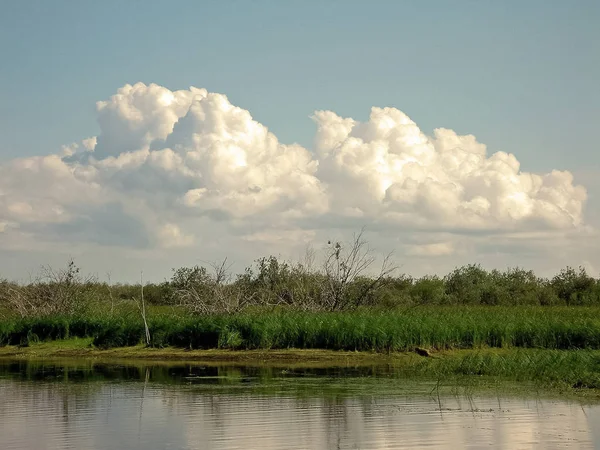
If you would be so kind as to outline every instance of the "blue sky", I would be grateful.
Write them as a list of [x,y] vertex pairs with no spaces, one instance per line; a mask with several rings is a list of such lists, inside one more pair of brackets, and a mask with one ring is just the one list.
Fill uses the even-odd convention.
[[331,109],[342,115],[365,120],[371,106],[397,106],[428,131],[440,126],[475,135],[492,149],[517,152],[525,169],[545,170],[558,166],[567,169],[600,165],[596,129],[600,119],[600,26],[600,3],[592,0],[565,1],[434,1],[412,2],[384,1],[220,1],[34,1],[3,2],[0,8],[0,99],[0,150],[2,158],[50,153],[63,145],[98,133],[93,106],[125,83],[154,82],[176,90],[194,85],[227,94],[233,103],[249,110],[257,120],[268,126],[284,142],[311,145],[315,127],[308,117],[316,109]]
[[[548,274],[567,264],[600,268],[600,156],[597,131],[600,120],[600,2],[594,0],[460,1],[208,1],[22,0],[0,3],[0,251],[12,258],[0,262],[0,272],[15,277],[45,263],[57,264],[74,255],[94,271],[118,273],[121,279],[134,279],[143,265],[150,276],[160,277],[172,267],[200,262],[230,255],[246,262],[267,252],[297,255],[300,244],[348,235],[350,224],[375,224],[375,241],[387,248],[397,244],[416,272],[443,272],[461,263],[480,262],[494,268],[523,264]],[[436,128],[452,129],[459,135],[472,134],[488,148],[487,157],[499,151],[515,154],[472,163],[479,144],[463,141],[458,146],[452,133],[433,139],[425,153],[415,137],[420,131],[432,137]],[[62,146],[100,135],[94,160],[56,160]],[[389,153],[374,157],[373,129],[393,122],[405,146],[380,133]],[[338,162],[327,147],[327,137],[340,132],[340,118],[354,118],[366,126],[339,134]],[[243,109],[240,116],[230,117],[227,103],[209,95],[196,104],[189,86],[227,95],[230,103]],[[160,103],[175,90],[185,90],[184,110]],[[208,147],[193,146],[200,129],[200,141],[238,152],[206,157]],[[389,111],[370,119],[371,107],[395,107],[417,123],[405,128],[401,112]],[[145,120],[143,130],[160,144],[149,144],[136,129],[136,113]],[[261,135],[261,124],[269,128],[280,142],[275,149]],[[321,135],[311,117],[316,110],[332,111],[338,116],[320,117]],[[167,138],[182,145],[174,152],[161,146]],[[453,157],[442,157],[439,148],[457,147]],[[361,150],[352,149],[352,136],[362,138]],[[554,169],[571,171],[574,183],[564,174],[551,174]],[[418,169],[400,169],[416,157]],[[290,150],[291,143],[300,143],[306,150]],[[96,110],[97,101],[106,101],[103,111]],[[133,105],[137,94],[147,103]],[[122,150],[112,153],[106,142]],[[462,173],[452,167],[460,159]],[[126,85],[144,82],[132,91]]]

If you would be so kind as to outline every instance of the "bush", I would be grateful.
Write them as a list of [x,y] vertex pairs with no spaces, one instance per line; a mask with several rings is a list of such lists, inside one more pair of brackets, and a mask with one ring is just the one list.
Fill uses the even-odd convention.
[[436,276],[425,276],[415,281],[410,291],[410,294],[414,303],[422,305],[437,305],[446,303],[447,297],[445,284],[443,280]]
[[[300,311],[352,311],[371,308],[392,310],[403,306],[450,305],[474,305],[499,306],[509,305],[576,306],[600,305],[600,282],[582,269],[566,268],[549,280],[536,277],[534,273],[520,268],[487,271],[477,264],[457,268],[443,278],[433,275],[415,279],[408,275],[392,276],[392,268],[386,259],[377,273],[367,274],[366,269],[375,261],[359,235],[351,245],[346,247],[339,243],[329,243],[324,266],[316,269],[310,259],[300,264],[292,264],[272,256],[258,259],[240,275],[234,276],[229,271],[225,260],[209,269],[198,266],[177,268],[168,282],[144,284],[144,304],[174,308],[182,307],[189,313],[199,315],[232,314],[259,309],[285,308]],[[82,276],[78,267],[71,260],[65,269],[55,271],[45,267],[41,275],[27,284],[19,284],[0,279],[0,319],[17,316],[23,318],[57,316],[65,317],[98,316],[112,318],[116,315],[126,316],[135,321],[141,320],[138,309],[142,285],[99,283],[92,277]]]
[[[489,288],[492,280],[489,274],[478,265],[467,265],[456,269],[444,278],[446,296],[448,295],[450,303],[459,304],[481,304],[484,297],[484,291]],[[486,298],[490,295],[487,293]]]
[[600,302],[600,290],[598,286],[598,282],[587,274],[585,268],[580,267],[578,271],[570,267],[567,267],[554,277],[550,284],[557,296],[561,300],[567,305],[587,305]]

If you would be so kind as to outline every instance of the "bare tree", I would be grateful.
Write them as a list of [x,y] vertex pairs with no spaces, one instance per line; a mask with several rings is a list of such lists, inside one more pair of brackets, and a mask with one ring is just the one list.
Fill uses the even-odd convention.
[[109,293],[109,297],[111,304],[111,316],[113,316],[114,312],[114,308],[115,304],[114,299],[112,292],[111,272],[107,272],[107,280],[108,280],[107,284],[107,288]]
[[231,283],[232,280],[231,269],[232,264],[227,265],[227,257],[221,262],[213,262],[208,264],[212,267],[213,272],[209,285],[208,293],[212,298],[213,308],[220,312],[231,313],[241,310],[249,299],[245,296],[243,292]]
[[316,267],[316,251],[309,245],[305,251],[304,257],[297,264],[290,264],[291,270],[291,275],[287,282],[290,287],[290,304],[297,308],[304,310],[318,310],[320,307],[320,302],[323,290],[321,282],[323,278]]
[[333,311],[349,307],[351,300],[354,306],[361,306],[368,295],[383,285],[386,278],[398,268],[391,263],[392,252],[386,255],[378,273],[375,277],[368,280],[352,298],[348,295],[349,287],[361,277],[365,275],[369,268],[375,263],[376,259],[363,236],[364,232],[364,227],[353,239],[349,245],[345,246],[338,242],[328,242],[329,248],[324,262],[323,269],[326,280],[326,289],[324,301],[324,306],[328,309]]
[[78,312],[94,294],[96,278],[90,275],[82,276],[79,269],[71,258],[68,263],[66,268],[57,270],[47,266],[43,266],[39,275],[31,278],[30,282],[26,285],[21,285],[14,283],[6,283],[0,293],[0,301],[7,304],[22,317],[36,315],[59,314],[72,314]]
[[146,345],[150,347],[151,341],[151,337],[147,321],[146,314],[145,302],[144,297],[144,287],[143,272],[142,270],[140,277],[141,291],[141,295],[139,303],[137,303],[144,324]]
[[208,263],[212,270],[210,273],[205,267],[195,267],[191,269],[180,269],[176,274],[176,286],[175,294],[179,299],[179,303],[190,311],[201,314],[222,313],[233,313],[241,310],[253,299],[253,294],[245,292],[232,282],[232,276],[230,271],[231,265],[227,263],[227,257],[223,261]]
[[6,281],[2,281],[2,289],[0,293],[0,299],[1,303],[5,304],[12,310],[18,313],[21,317],[25,317],[38,311],[38,307],[32,299],[30,294],[26,286],[22,286]]

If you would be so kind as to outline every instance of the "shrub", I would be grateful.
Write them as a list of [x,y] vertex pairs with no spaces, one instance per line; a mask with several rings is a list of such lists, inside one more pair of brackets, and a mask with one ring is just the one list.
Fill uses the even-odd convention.
[[446,288],[443,280],[436,276],[425,276],[413,282],[415,283],[410,290],[410,294],[414,303],[424,305],[429,305],[442,304],[446,303]]
[[564,269],[551,280],[551,286],[560,300],[569,305],[584,305],[596,303],[600,302],[600,292],[597,281],[588,275],[584,267],[580,267],[578,271],[570,267]]

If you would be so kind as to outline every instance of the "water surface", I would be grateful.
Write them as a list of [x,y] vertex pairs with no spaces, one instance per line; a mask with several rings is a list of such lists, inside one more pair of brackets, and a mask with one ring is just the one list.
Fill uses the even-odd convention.
[[298,369],[270,367],[183,365],[104,364],[89,362],[0,361],[0,449],[20,449],[302,449],[487,448],[600,448],[600,407],[591,403],[545,397],[536,392],[515,394],[490,390],[483,391],[448,385],[436,390],[437,383],[402,379],[389,367]]

